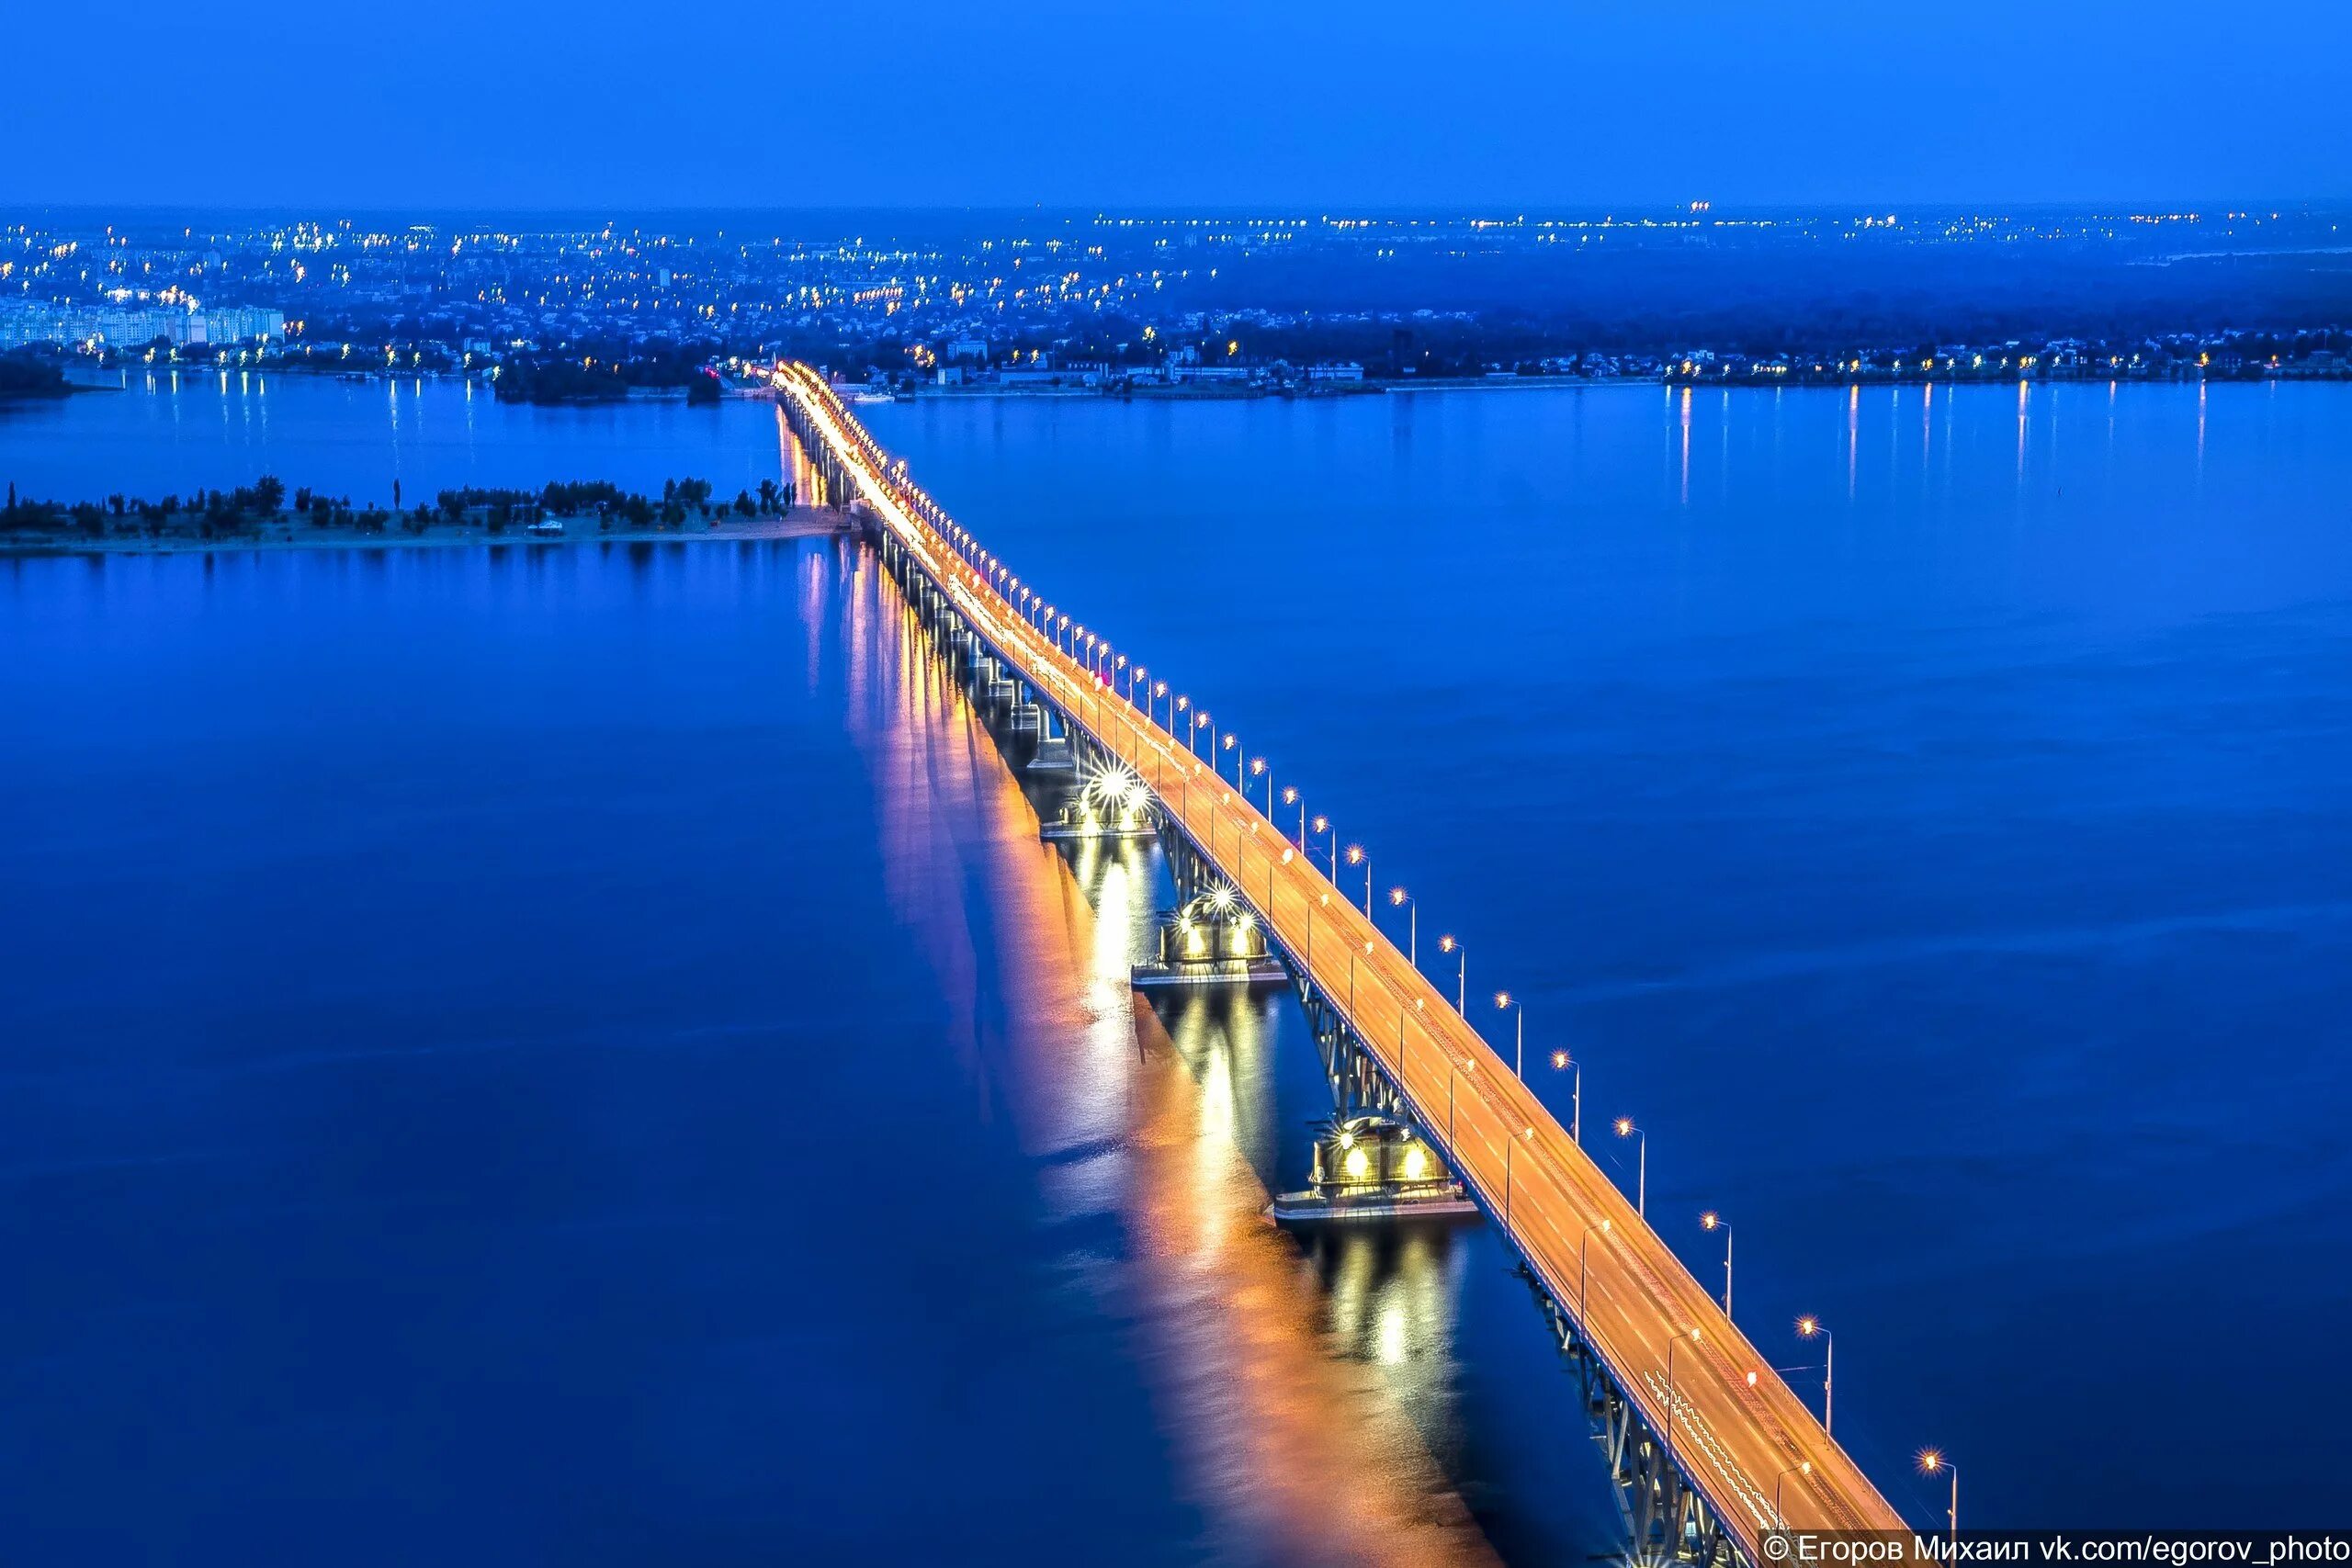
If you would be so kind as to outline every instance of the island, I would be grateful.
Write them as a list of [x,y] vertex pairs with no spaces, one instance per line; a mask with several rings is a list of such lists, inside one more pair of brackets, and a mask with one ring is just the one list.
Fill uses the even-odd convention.
[[798,537],[842,531],[846,520],[838,508],[798,503],[793,485],[768,479],[723,502],[704,479],[669,479],[658,497],[629,491],[605,480],[552,481],[538,490],[466,488],[442,491],[427,504],[388,507],[286,486],[277,476],[264,475],[250,485],[149,500],[115,494],[99,502],[22,499],[11,483],[0,510],[0,554],[127,553],[510,542],[539,543]]

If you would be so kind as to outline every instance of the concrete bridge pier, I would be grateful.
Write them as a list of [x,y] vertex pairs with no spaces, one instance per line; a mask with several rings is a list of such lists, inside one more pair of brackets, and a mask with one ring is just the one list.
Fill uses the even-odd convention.
[[1040,723],[1038,746],[1025,768],[1029,773],[1076,774],[1078,770],[1078,753],[1067,718],[1052,704],[1041,704],[1039,707]]

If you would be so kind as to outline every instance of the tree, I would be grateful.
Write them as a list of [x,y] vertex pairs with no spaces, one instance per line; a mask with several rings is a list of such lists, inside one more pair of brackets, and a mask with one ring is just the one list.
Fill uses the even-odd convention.
[[286,497],[286,485],[274,475],[265,474],[257,479],[253,488],[253,493],[260,511],[266,513],[275,513],[279,510]]

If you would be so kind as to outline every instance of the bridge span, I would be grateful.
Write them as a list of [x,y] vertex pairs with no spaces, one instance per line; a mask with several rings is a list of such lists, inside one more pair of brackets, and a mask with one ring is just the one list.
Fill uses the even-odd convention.
[[1772,1530],[1904,1530],[1909,1528],[1609,1178],[1473,1026],[1280,828],[1151,713],[1150,685],[1125,693],[1061,614],[1015,601],[1020,580],[910,481],[812,367],[790,363],[774,376],[783,406],[835,503],[859,503],[879,550],[920,608],[951,625],[971,650],[1061,718],[1068,744],[1129,769],[1148,785],[1166,825],[1250,904],[1306,998],[1372,1066],[1508,1240],[1576,1372],[1583,1415],[1617,1482],[1636,1558],[1760,1568],[1779,1561],[1765,1545]]

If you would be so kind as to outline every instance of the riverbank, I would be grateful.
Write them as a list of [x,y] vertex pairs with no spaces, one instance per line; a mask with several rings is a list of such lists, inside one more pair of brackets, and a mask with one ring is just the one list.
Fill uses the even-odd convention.
[[0,535],[0,557],[164,555],[301,550],[406,548],[489,545],[561,546],[582,544],[794,539],[842,533],[846,528],[845,513],[832,507],[797,507],[781,516],[749,519],[717,517],[673,525],[599,527],[596,517],[553,519],[565,525],[560,533],[535,533],[514,525],[494,532],[482,525],[434,525],[420,532],[367,527],[357,523],[317,526],[305,522],[273,522],[254,530],[211,537],[167,533],[153,536],[120,533],[96,539],[69,530],[46,536]]

